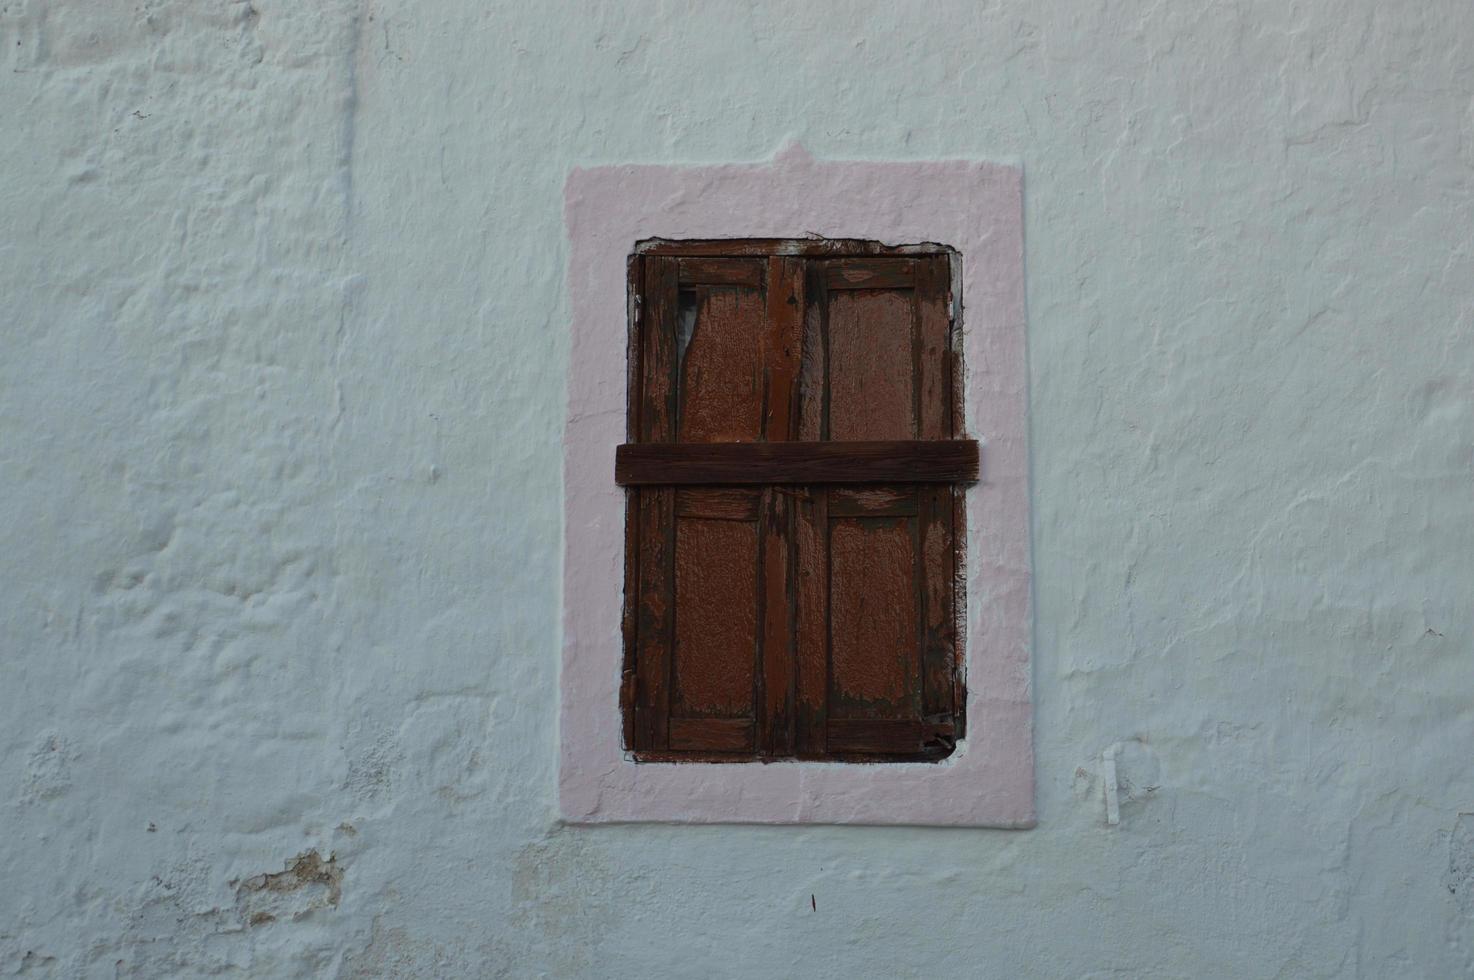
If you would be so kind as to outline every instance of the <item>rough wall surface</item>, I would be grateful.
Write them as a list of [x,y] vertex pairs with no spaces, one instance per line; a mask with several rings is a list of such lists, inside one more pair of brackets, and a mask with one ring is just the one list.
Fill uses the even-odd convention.
[[[0,976],[1458,977],[1474,974],[1474,492],[1474,7],[1459,0],[1182,3],[564,3],[11,0],[0,7],[0,257],[6,328],[0,367],[0,672]],[[560,448],[568,348],[562,184],[576,164],[761,160],[794,137],[822,159],[995,158],[1024,167],[1036,602],[1034,677],[1039,828],[1026,832],[813,827],[559,827],[554,820],[561,535]]]

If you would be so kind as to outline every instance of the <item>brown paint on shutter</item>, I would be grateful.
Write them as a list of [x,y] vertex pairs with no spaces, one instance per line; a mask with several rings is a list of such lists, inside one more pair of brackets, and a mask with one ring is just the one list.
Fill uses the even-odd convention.
[[922,570],[922,714],[929,718],[954,715],[955,711],[954,691],[956,675],[955,642],[955,618],[953,602],[954,552],[952,533],[952,487],[928,487],[920,490],[920,555]]
[[828,438],[832,440],[904,440],[916,438],[915,405],[915,370],[913,348],[913,316],[910,290],[863,289],[834,291],[831,284],[828,294]]
[[[922,715],[927,718],[956,718],[955,698],[958,673],[955,591],[954,487],[928,486],[919,489],[919,522],[922,688]],[[950,269],[946,255],[918,260],[915,299],[917,331],[919,387],[919,439],[944,440],[954,436],[952,330],[949,289]]]
[[842,718],[910,718],[919,682],[913,519],[889,518],[837,518],[830,521],[830,624],[831,664],[829,716],[832,721]]
[[670,748],[673,753],[734,753],[751,754],[754,739],[752,718],[713,718],[695,719],[673,718],[670,723]]
[[676,508],[678,517],[704,518],[710,520],[723,520],[756,522],[759,515],[759,495],[750,488],[718,487],[682,488],[678,493]]
[[641,355],[642,361],[641,442],[669,442],[674,438],[673,425],[676,416],[675,379],[678,291],[677,262],[670,259],[653,258],[645,260]]
[[774,255],[767,260],[767,280],[766,386],[764,395],[765,417],[764,433],[769,443],[799,439],[797,414],[805,306],[804,300],[805,270],[802,260]]
[[848,517],[915,516],[918,512],[917,495],[914,487],[867,487],[863,488],[835,488],[830,492],[829,517]]
[[[675,594],[676,617],[670,709],[673,720],[746,719],[750,729],[754,711],[753,693],[759,601],[757,521],[681,517],[676,521]],[[678,743],[676,729],[671,728],[670,749],[694,748]]]
[[800,502],[796,533],[796,612],[795,623],[797,660],[796,699],[796,751],[802,757],[811,758],[825,756],[827,743],[829,646],[828,605],[830,571],[829,566],[830,547],[828,505],[829,491],[817,486]]
[[741,262],[724,259],[681,258],[679,262],[679,276],[682,286],[738,286],[759,290],[763,284],[763,265],[759,262]]
[[886,259],[852,259],[825,263],[825,283],[830,290],[857,289],[890,289],[911,288],[916,282],[916,262],[912,260]]
[[648,747],[665,747],[669,711],[669,657],[673,619],[673,519],[671,503],[675,491],[668,489],[644,489],[639,496],[639,593],[637,660],[636,680],[638,688],[635,744]]
[[764,492],[763,513],[763,633],[759,700],[762,708],[758,715],[758,748],[766,756],[787,756],[793,752],[793,601],[789,575],[792,533],[787,496],[775,489]]
[[[623,746],[632,750],[640,743],[636,732],[637,702],[639,691],[637,672],[638,615],[639,611],[640,491],[634,488],[628,493],[626,508],[622,619],[621,628],[624,653],[620,686]],[[641,438],[641,400],[643,391],[641,346],[643,339],[641,298],[644,293],[643,275],[646,263],[637,256],[631,256],[627,263],[627,314],[629,322],[626,381],[627,385],[626,439],[632,442]]]
[[953,438],[952,391],[952,362],[950,346],[951,321],[948,306],[948,266],[946,257],[936,257],[917,262],[917,278],[914,309],[916,319],[917,363],[919,383],[919,413],[917,439],[939,440]]
[[643,242],[630,274],[641,295],[632,305],[630,440],[618,453],[619,482],[631,485],[626,577],[637,597],[626,601],[625,740],[641,759],[656,761],[804,758],[930,760],[947,756],[962,730],[957,627],[961,494],[953,486],[977,475],[977,444],[960,439],[959,363],[952,353],[951,255],[940,247],[826,241],[738,242]]
[[843,719],[830,722],[828,738],[829,753],[840,758],[855,756],[904,756],[917,760],[933,760],[947,757],[955,745],[956,732],[954,726],[945,722],[933,723],[900,719]]
[[[795,585],[793,579],[794,521],[791,494],[775,486],[764,493],[763,548],[763,621],[760,710],[757,719],[759,752],[768,757],[792,756],[795,744]],[[801,260],[773,255],[767,259],[767,328],[764,341],[765,381],[763,394],[764,434],[769,443],[781,443],[795,438],[804,308],[804,267]]]
[[799,440],[817,442],[828,438],[827,424],[829,395],[828,376],[828,339],[826,322],[828,298],[821,263],[810,263],[805,272],[805,302],[799,388]]
[[[670,652],[672,647],[674,564],[674,489],[653,487],[642,490],[638,496],[639,596],[636,620],[635,722],[634,743],[639,748],[665,749],[668,741]],[[641,441],[662,443],[671,439],[675,409],[674,383],[677,300],[677,262],[667,258],[646,259],[641,355],[642,368]]]
[[[830,754],[933,755],[947,741],[930,721],[949,721],[955,665],[951,625],[950,487],[902,486],[834,489],[830,493],[830,682],[826,745]],[[823,262],[824,310],[810,317],[825,334],[828,388],[827,437],[839,444],[866,438],[946,440],[952,435],[950,317],[947,307],[947,258],[877,259]],[[940,498],[948,502],[946,514],[936,513]],[[953,450],[958,441],[932,443]]]
[[766,303],[758,288],[704,287],[681,289],[675,346],[679,362],[678,441],[688,443],[719,442],[751,442],[761,437],[763,425],[761,399],[764,376],[762,338],[765,328]]

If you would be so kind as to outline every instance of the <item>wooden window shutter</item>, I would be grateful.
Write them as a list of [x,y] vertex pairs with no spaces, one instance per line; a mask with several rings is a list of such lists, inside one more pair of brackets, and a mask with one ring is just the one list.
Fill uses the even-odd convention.
[[889,250],[867,242],[648,242],[631,261],[632,313],[628,439],[616,456],[616,479],[629,488],[626,559],[624,741],[639,759],[731,761],[783,759],[932,760],[949,755],[964,725],[958,630],[962,483],[976,478],[978,448],[962,434],[950,294],[951,256],[944,248]]

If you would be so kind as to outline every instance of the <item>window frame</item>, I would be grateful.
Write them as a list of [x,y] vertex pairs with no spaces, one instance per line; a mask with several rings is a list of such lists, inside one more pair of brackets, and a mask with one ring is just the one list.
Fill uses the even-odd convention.
[[[1016,166],[962,159],[903,162],[819,161],[794,144],[766,163],[686,166],[618,163],[573,169],[564,185],[568,335],[567,411],[563,433],[564,514],[557,815],[568,825],[630,822],[913,825],[1025,828],[1035,825],[1032,732],[1032,611],[1022,173]],[[614,451],[625,431],[628,245],[641,239],[800,238],[812,233],[896,243],[947,242],[962,255],[959,294],[968,318],[964,331],[966,415],[972,434],[983,442],[982,481],[966,492],[968,570],[965,657],[968,687],[968,734],[951,757],[937,765],[801,763],[750,766],[635,763],[619,740],[624,495],[612,476]]]

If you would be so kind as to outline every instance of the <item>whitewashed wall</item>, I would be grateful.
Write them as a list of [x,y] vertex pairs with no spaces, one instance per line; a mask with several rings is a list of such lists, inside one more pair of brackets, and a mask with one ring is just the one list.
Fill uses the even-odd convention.
[[[1474,10],[1464,0],[1180,3],[1026,2],[585,3],[153,0],[11,0],[0,8],[0,583],[0,976],[1456,977],[1474,974]],[[994,158],[1024,167],[1035,528],[1038,829],[1024,832],[860,828],[558,827],[554,814],[566,304],[562,183],[576,164],[761,160],[795,137],[822,159]],[[1101,757],[1117,746],[1121,824],[1106,827]]]

